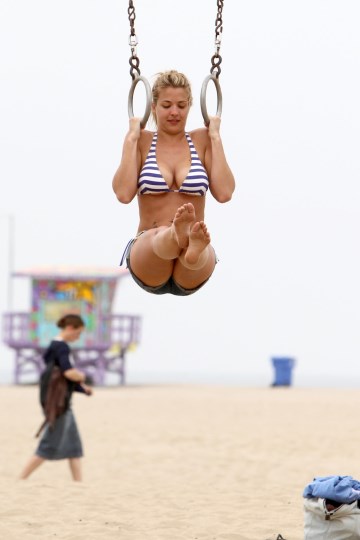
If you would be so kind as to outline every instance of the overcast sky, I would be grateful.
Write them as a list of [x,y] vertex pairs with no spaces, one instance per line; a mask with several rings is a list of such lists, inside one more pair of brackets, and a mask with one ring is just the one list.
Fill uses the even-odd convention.
[[[142,342],[135,352],[128,355],[129,381],[232,381],[240,384],[265,385],[272,383],[271,356],[286,355],[296,358],[295,380],[296,385],[360,385],[360,269],[359,246],[360,216],[360,3],[356,0],[225,0],[223,13],[222,70],[220,79],[223,95],[222,136],[227,155],[238,185],[232,201],[222,206],[208,196],[206,219],[220,261],[212,278],[200,292],[188,298],[148,295],[129,278],[120,281],[114,312],[140,314],[143,318]],[[122,141],[128,126],[127,98],[130,85],[127,4],[126,0],[1,0],[0,5],[0,173],[2,192],[0,203],[0,234],[2,249],[0,279],[0,312],[7,310],[9,214],[15,218],[14,269],[57,264],[116,267],[127,241],[136,233],[138,219],[137,202],[121,206],[112,192],[111,181],[120,160]],[[215,0],[135,0],[140,72],[151,80],[156,72],[173,68],[186,72],[193,85],[194,105],[189,118],[189,130],[202,125],[199,103],[201,83],[209,72],[214,43]],[[13,310],[30,310],[29,282],[15,279]],[[13,368],[13,352],[0,344],[0,382],[10,382]]]

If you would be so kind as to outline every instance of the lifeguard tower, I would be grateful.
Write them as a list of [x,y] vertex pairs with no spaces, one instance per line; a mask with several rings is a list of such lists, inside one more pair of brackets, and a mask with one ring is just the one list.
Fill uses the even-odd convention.
[[125,362],[127,352],[139,342],[141,318],[136,315],[112,314],[112,306],[118,281],[129,275],[127,270],[110,268],[48,267],[49,268],[35,268],[12,273],[13,277],[26,277],[31,279],[31,312],[13,312],[3,314],[3,341],[15,351],[14,383],[20,384],[31,375],[37,379],[44,368],[42,355],[52,339],[59,331],[55,323],[63,314],[72,313],[80,315],[85,322],[86,327],[79,340],[71,345],[75,367],[85,371],[95,384],[104,386],[106,373],[114,373],[118,375],[119,384],[125,384]]

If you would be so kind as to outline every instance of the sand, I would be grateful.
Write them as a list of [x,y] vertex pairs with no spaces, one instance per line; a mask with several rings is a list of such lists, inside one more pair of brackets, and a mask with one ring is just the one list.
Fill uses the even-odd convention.
[[95,539],[146,540],[274,540],[280,532],[286,540],[303,539],[303,488],[314,476],[338,474],[360,478],[358,412],[360,408],[360,392],[356,390],[277,388],[251,388],[191,385],[133,386],[121,388],[96,388],[93,397],[75,395],[73,406],[84,445],[85,455],[83,462],[84,482],[72,482],[67,461],[45,463],[27,480],[18,480],[18,475],[37,445],[34,435],[42,419],[37,400],[37,387],[0,387],[1,420],[0,427],[0,538],[5,540],[36,539],[88,540]]

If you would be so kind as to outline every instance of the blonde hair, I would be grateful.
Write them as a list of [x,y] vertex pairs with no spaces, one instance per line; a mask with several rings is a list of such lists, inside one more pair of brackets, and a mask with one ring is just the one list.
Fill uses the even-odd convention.
[[[190,82],[184,74],[175,70],[170,70],[168,71],[158,73],[152,87],[152,101],[154,105],[156,105],[159,97],[160,90],[170,87],[175,88],[184,88],[188,95],[188,103],[191,107],[193,100]],[[153,118],[156,124],[156,117],[153,112]]]

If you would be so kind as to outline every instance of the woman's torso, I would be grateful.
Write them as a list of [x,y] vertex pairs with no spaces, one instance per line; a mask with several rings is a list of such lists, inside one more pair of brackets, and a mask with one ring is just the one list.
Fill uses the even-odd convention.
[[[161,176],[161,180],[164,184],[164,191],[158,190],[155,194],[138,194],[139,214],[140,219],[139,231],[165,225],[170,225],[179,206],[186,203],[190,202],[194,205],[197,220],[204,220],[205,194],[208,183],[205,165],[205,130],[197,130],[194,132],[190,132],[187,138],[185,133],[170,137],[163,137],[159,132],[156,144],[156,165]],[[154,139],[154,132],[144,131],[139,144],[141,155],[141,163],[139,175],[147,158]],[[191,170],[195,170],[195,174],[199,174],[198,181],[191,178]],[[197,161],[195,165],[191,152],[191,142]],[[199,189],[193,188],[194,182],[199,182]],[[190,192],[197,191],[196,195]]]

